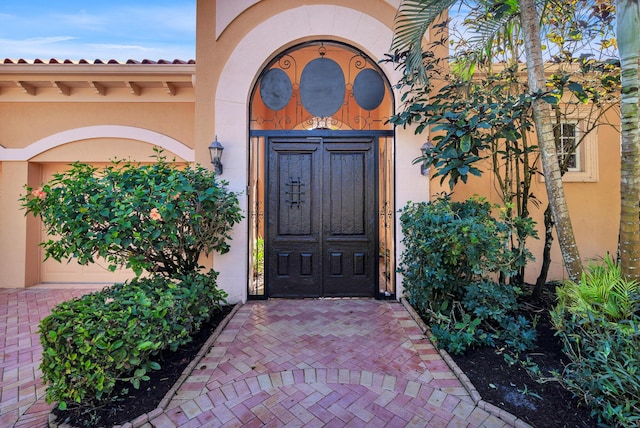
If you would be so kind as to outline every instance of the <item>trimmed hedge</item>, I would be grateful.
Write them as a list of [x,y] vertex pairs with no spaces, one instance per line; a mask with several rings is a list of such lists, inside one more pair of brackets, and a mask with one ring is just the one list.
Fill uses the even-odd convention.
[[141,382],[149,379],[147,373],[161,366],[152,358],[164,349],[174,350],[191,340],[191,336],[209,319],[211,313],[225,302],[227,294],[216,287],[217,272],[211,271],[207,274],[193,273],[184,275],[174,280],[160,277],[138,278],[60,304],[39,325],[41,342],[43,347],[43,360],[41,366],[44,381],[48,384],[46,399],[48,403],[57,401],[63,411],[68,405],[93,407],[100,402],[109,398],[117,381],[129,381],[134,388],[139,388]]

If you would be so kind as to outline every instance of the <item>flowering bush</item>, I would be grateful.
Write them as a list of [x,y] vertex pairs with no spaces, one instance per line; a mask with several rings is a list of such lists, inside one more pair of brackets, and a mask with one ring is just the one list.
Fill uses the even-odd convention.
[[182,168],[165,160],[160,151],[156,151],[156,163],[146,165],[116,160],[102,169],[76,161],[68,171],[55,174],[49,182],[36,189],[26,186],[28,193],[21,198],[23,209],[42,219],[47,233],[51,238],[41,244],[45,250],[45,257],[60,261],[74,257],[82,265],[93,263],[96,257],[104,257],[111,271],[121,267],[131,268],[138,276],[144,271],[169,277],[199,270],[198,259],[200,254],[215,251],[222,253],[229,251],[230,229],[242,218],[236,193],[227,190],[226,183],[217,181],[214,173],[200,166]]

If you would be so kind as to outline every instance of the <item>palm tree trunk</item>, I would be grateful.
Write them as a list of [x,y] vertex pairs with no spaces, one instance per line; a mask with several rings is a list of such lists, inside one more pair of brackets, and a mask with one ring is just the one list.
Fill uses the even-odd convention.
[[542,164],[548,198],[552,211],[559,243],[567,272],[570,279],[578,280],[582,273],[583,267],[573,231],[564,192],[553,132],[552,113],[550,105],[538,95],[545,92],[545,78],[541,44],[539,18],[534,0],[521,0],[520,5],[520,16],[525,48],[529,88],[534,97],[532,104],[534,119],[541,155]]
[[640,280],[640,220],[639,216],[640,190],[639,121],[639,98],[638,94],[639,86],[638,64],[640,47],[640,14],[638,0],[618,0],[616,4],[617,14],[617,37],[621,63],[621,178],[620,183],[621,199],[620,236],[620,249],[621,269],[624,276],[630,279]]

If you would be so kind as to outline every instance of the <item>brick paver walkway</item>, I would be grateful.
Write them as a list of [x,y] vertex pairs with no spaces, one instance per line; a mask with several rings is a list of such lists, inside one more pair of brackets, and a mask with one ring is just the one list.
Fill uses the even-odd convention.
[[276,300],[249,303],[239,310],[209,352],[178,391],[166,412],[152,419],[151,424],[156,427],[241,426],[349,426],[394,427],[406,426],[453,427],[482,426],[500,427],[506,425],[503,421],[476,407],[467,392],[402,305],[398,303],[356,299],[328,300]]
[[[444,427],[511,426],[475,405],[464,388],[403,306],[399,303],[364,299],[322,299],[318,300],[274,300],[249,303],[240,307],[208,352],[198,363],[164,411],[158,409],[126,426],[163,428],[184,427],[321,426],[333,427],[344,426],[396,427],[413,426]],[[41,350],[37,333],[37,322],[58,302],[83,294],[89,290],[0,290],[0,324],[2,351],[0,355],[0,427],[45,427],[50,406],[46,406],[38,368]]]

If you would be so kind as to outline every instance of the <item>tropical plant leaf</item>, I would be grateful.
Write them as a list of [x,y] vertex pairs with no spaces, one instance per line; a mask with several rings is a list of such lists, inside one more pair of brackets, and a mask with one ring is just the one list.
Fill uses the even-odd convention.
[[458,59],[462,64],[461,69],[463,70],[475,64],[491,63],[494,59],[494,53],[498,50],[513,50],[514,42],[519,31],[518,3],[513,1],[503,1],[487,0],[478,2],[477,6],[470,13],[465,21],[466,26],[474,34],[468,38],[469,48]]
[[395,53],[407,53],[405,62],[407,74],[414,74],[422,81],[426,81],[426,73],[422,58],[422,44],[424,36],[428,29],[442,13],[446,11],[457,1],[453,0],[403,0],[398,9],[394,22],[394,36],[391,47],[391,51]]

